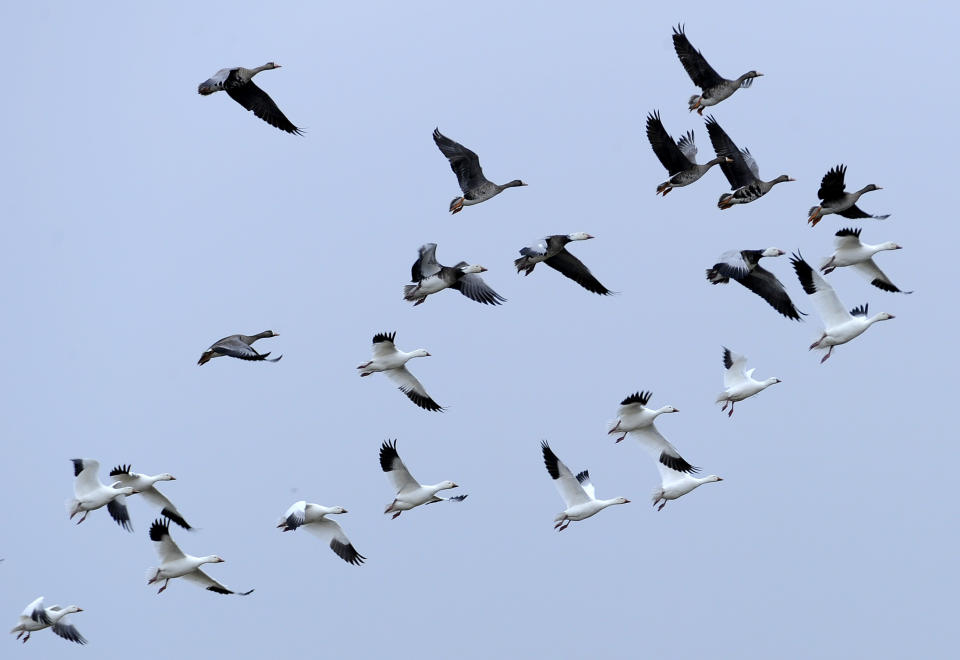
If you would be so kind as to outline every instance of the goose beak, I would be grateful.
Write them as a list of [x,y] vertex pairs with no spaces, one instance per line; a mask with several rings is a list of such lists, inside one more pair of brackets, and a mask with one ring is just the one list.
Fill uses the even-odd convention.
[[890,314],[888,314],[888,318],[891,319],[897,318],[894,315]]
[[879,186],[877,186],[876,189],[878,190],[882,190],[883,188]]
[[455,482],[453,485],[454,489],[455,488],[459,487]]
[[80,612],[85,611],[83,609],[78,607],[77,610],[77,612]]
[[481,266],[480,268],[480,272],[487,272],[488,269],[484,267]]
[[789,177],[788,176],[787,181],[796,181],[796,179],[791,177]]
[[625,503],[630,503],[631,501],[629,499],[625,499]]
[[725,479],[718,477],[717,479],[718,481],[722,481]]
[[426,356],[433,356],[428,352],[427,351]]
[[342,513],[348,513],[348,510],[344,509]]

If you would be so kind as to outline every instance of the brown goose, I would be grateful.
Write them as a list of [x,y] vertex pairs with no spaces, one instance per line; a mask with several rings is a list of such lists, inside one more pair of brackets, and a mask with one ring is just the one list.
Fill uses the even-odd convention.
[[697,164],[694,159],[697,153],[693,131],[688,131],[676,141],[667,133],[660,119],[659,112],[655,111],[647,116],[646,130],[648,139],[654,152],[662,164],[668,171],[670,178],[665,182],[658,185],[656,192],[665,196],[675,187],[687,186],[698,180],[713,166],[722,162],[733,162],[729,157],[720,156],[704,164]]
[[221,69],[210,78],[199,85],[198,94],[209,95],[221,90],[226,91],[231,98],[269,124],[286,132],[302,136],[303,131],[290,122],[270,97],[252,81],[253,77],[262,71],[281,67],[271,61],[261,66],[251,69],[237,67]]
[[260,354],[250,345],[260,339],[278,336],[278,333],[271,330],[267,330],[252,336],[237,334],[226,337],[214,343],[203,353],[198,361],[198,365],[203,365],[215,357],[228,356],[250,361],[261,361],[278,362],[283,356],[268,359],[270,353]]
[[448,138],[435,129],[433,133],[433,139],[440,150],[449,161],[451,168],[456,175],[463,194],[451,201],[449,209],[452,214],[458,213],[464,206],[477,204],[492,198],[507,188],[528,185],[517,179],[501,185],[493,183],[486,179],[482,171],[477,154],[458,143]]

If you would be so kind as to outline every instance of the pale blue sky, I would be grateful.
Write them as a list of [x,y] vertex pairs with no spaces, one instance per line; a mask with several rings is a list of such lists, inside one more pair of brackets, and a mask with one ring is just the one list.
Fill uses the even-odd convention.
[[[958,244],[952,206],[956,89],[945,49],[955,40],[956,10],[830,3],[635,5],[631,3],[373,3],[28,3],[0,7],[6,102],[3,106],[5,254],[0,295],[8,326],[0,424],[7,451],[0,488],[0,608],[9,626],[35,596],[86,609],[72,620],[91,644],[83,649],[43,632],[17,651],[51,659],[89,655],[279,657],[627,658],[684,655],[739,658],[947,657],[955,649],[957,500],[950,473],[959,458],[949,420],[958,317],[942,248]],[[882,185],[862,205],[891,219],[862,223],[865,242],[897,241],[906,249],[881,255],[881,267],[913,296],[887,294],[844,269],[829,276],[844,303],[896,314],[820,364],[807,347],[822,326],[784,258],[768,261],[808,320],[792,324],[740,286],[712,287],[702,273],[726,249],[776,247],[816,260],[832,251],[832,233],[849,222],[830,216],[811,231],[804,221],[824,171],[846,162],[849,186]],[[702,119],[685,109],[694,88],[674,55],[669,34],[678,21],[721,75],[756,69],[767,75],[713,110],[730,137],[756,155],[763,177],[795,176],[755,204],[720,212],[714,204],[727,185],[719,170],[661,200],[653,191],[666,176],[644,137],[644,117],[657,108],[673,136],[693,128],[703,161],[712,155]],[[257,590],[248,598],[222,597],[177,580],[159,597],[144,576],[158,561],[146,534],[155,511],[131,499],[134,535],[123,532],[100,510],[76,528],[62,505],[72,494],[70,457],[178,476],[161,487],[200,531],[172,533],[186,552],[224,556],[209,572],[232,588]],[[659,480],[654,464],[634,441],[616,445],[604,432],[622,397],[642,388],[681,410],[658,425],[688,460],[724,478],[654,512],[648,501]],[[481,262],[487,282],[510,301],[494,309],[446,292],[413,309],[400,298],[419,244],[436,241],[441,262]],[[200,98],[195,86],[222,67],[271,61],[284,65],[256,79],[307,136],[289,137],[258,120],[223,94]],[[421,481],[455,480],[470,497],[462,504],[418,509],[392,521],[381,512],[394,495],[376,459],[385,438],[396,438],[401,455]],[[576,231],[597,236],[571,248],[617,296],[595,297],[546,267],[523,279],[511,267],[517,250],[543,235]],[[543,438],[574,471],[589,467],[600,496],[634,500],[556,534],[551,520],[563,507],[539,457]],[[385,377],[357,378],[374,332],[394,330],[399,348],[432,352],[410,366],[447,413],[415,409]],[[429,136],[435,127],[479,153],[488,178],[530,184],[449,217],[457,182]],[[290,503],[299,498],[349,509],[339,520],[368,563],[350,567],[308,534],[281,534],[273,524]],[[727,417],[712,403],[722,384],[721,344],[746,354],[759,376],[784,380]],[[281,333],[261,348],[286,355],[277,365],[223,359],[197,368],[198,355],[219,336],[269,329]]]

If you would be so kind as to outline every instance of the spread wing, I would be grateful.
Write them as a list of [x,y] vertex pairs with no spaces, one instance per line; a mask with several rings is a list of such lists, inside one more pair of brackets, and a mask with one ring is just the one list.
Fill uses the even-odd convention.
[[305,529],[327,542],[334,553],[349,564],[358,565],[362,564],[366,558],[358,553],[337,522],[324,518],[317,522],[306,524]]
[[579,284],[588,291],[602,295],[611,295],[610,291],[599,282],[582,262],[564,248],[560,252],[544,261],[545,264],[556,270]]
[[433,139],[440,150],[448,160],[453,171],[457,177],[461,190],[466,193],[489,182],[483,175],[477,154],[440,133],[437,128],[433,133]]
[[185,558],[185,556],[178,546],[172,539],[169,534],[169,522],[158,519],[153,522],[149,531],[149,537],[154,542],[157,553],[163,563],[167,563]]
[[227,588],[217,581],[213,579],[199,568],[182,576],[184,579],[199,585],[206,589],[217,593],[226,595],[235,594],[244,596],[248,595],[254,591],[253,589],[245,592],[236,592]]
[[548,473],[553,480],[565,503],[567,508],[592,501],[590,497],[569,469],[554,453],[545,440],[541,444],[544,461]]
[[74,485],[74,491],[77,499],[81,499],[89,493],[96,491],[102,486],[98,478],[99,464],[97,461],[90,459],[71,459],[74,465],[75,480]]
[[845,176],[846,166],[841,164],[831,168],[823,177],[817,195],[824,202],[836,200],[842,197],[845,193]]
[[69,615],[66,615],[59,620],[53,625],[52,629],[55,634],[65,639],[82,645],[87,643],[87,641],[79,632],[75,627],[66,620]]
[[396,441],[385,441],[382,445],[379,454],[380,465],[383,471],[387,473],[395,487],[398,494],[415,490],[420,488],[419,482],[414,479],[398,455],[396,448]]
[[411,281],[418,282],[424,279],[435,275],[440,272],[441,268],[435,257],[435,252],[437,247],[437,243],[429,243],[420,247],[418,259],[414,263],[411,269]]
[[507,300],[501,296],[488,286],[480,276],[474,273],[470,273],[463,276],[455,283],[450,287],[457,290],[470,299],[480,303],[492,305],[499,305]]
[[295,126],[282,112],[268,94],[261,89],[252,80],[240,85],[230,85],[228,80],[225,89],[229,96],[247,110],[252,112],[259,118],[271,125],[286,132],[302,136],[302,130]]
[[[647,137],[656,156],[671,176],[691,168],[693,164],[691,161],[697,149],[693,146],[693,152],[688,156],[666,131],[660,119],[659,111],[655,111],[647,116],[646,131]],[[688,142],[692,146],[692,136]],[[684,136],[681,141],[685,140]]]
[[705,121],[709,136],[717,156],[730,158],[732,162],[721,162],[720,166],[731,186],[732,191],[756,182],[758,177],[754,173],[748,160],[753,161],[753,169],[757,166],[747,150],[741,151],[718,124],[713,116],[709,116]]
[[443,408],[430,397],[421,383],[404,366],[394,369],[389,369],[384,372],[389,378],[397,384],[399,388],[413,403],[422,408],[429,411],[443,411]]
[[793,254],[791,260],[804,291],[808,294],[816,307],[826,327],[835,327],[849,321],[851,316],[840,301],[834,290],[818,272],[812,269],[806,261],[797,254]]
[[800,320],[800,314],[795,307],[781,282],[770,272],[760,266],[756,266],[752,271],[738,280],[743,286],[752,291],[764,299],[779,313],[792,320]]
[[707,62],[700,51],[694,48],[685,34],[683,25],[673,28],[673,42],[676,53],[682,65],[693,82],[699,87],[705,91],[720,84],[725,80]]

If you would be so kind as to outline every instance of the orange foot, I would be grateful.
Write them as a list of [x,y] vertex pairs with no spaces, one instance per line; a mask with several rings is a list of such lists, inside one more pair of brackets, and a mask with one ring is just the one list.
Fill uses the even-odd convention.
[[456,214],[462,210],[463,206],[464,199],[461,197],[456,199],[451,202],[449,210],[450,210],[451,214]]

